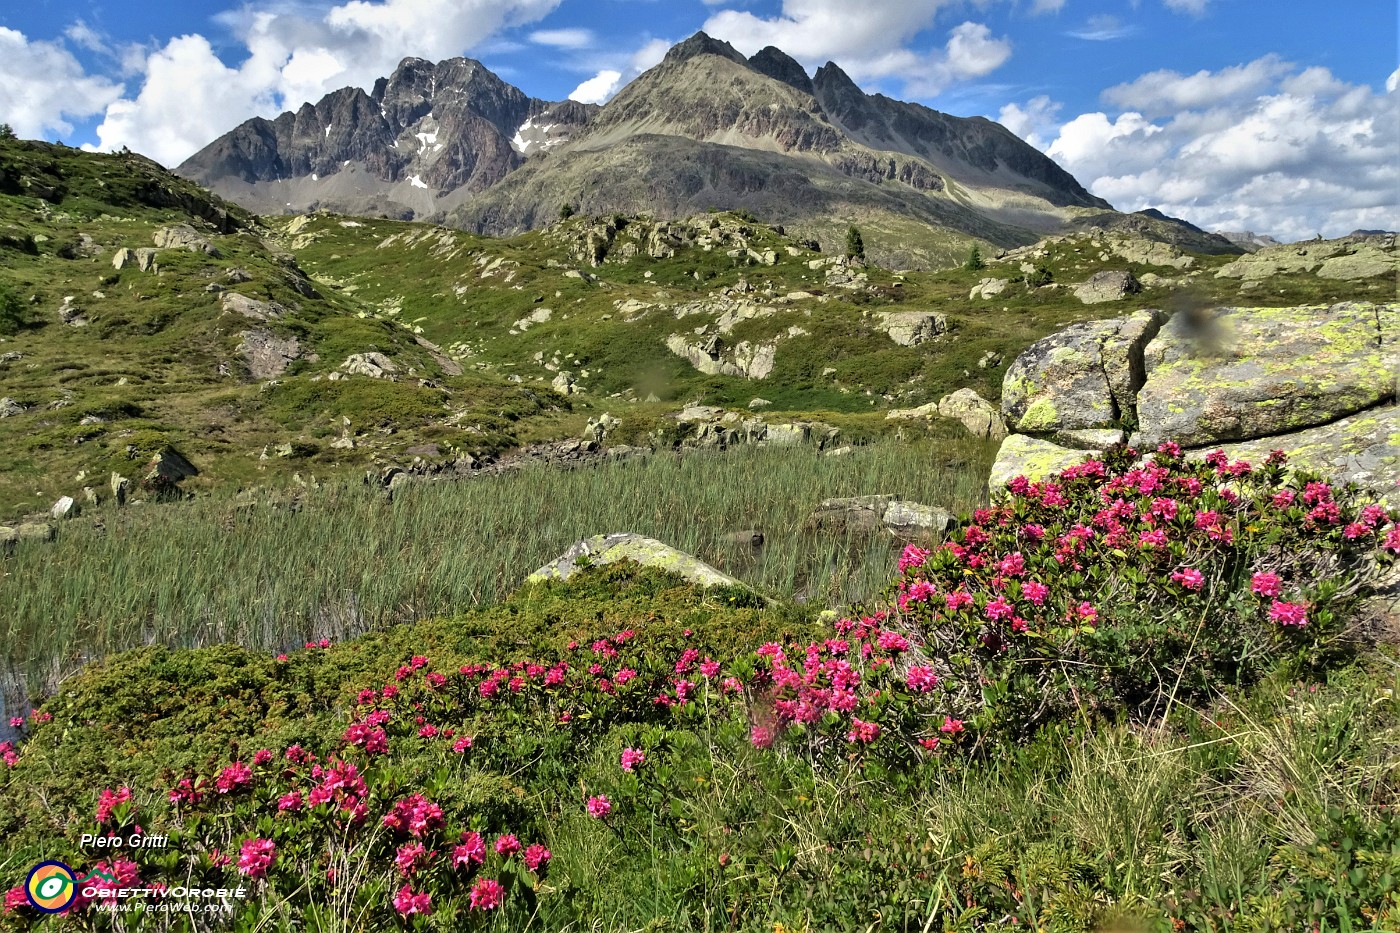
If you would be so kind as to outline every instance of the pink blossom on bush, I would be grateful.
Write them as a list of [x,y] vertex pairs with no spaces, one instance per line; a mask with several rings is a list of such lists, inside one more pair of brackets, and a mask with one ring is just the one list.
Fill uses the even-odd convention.
[[985,608],[985,614],[988,619],[995,620],[1006,618],[1014,614],[1014,607],[1002,597],[999,596],[988,603]]
[[431,895],[427,892],[415,894],[411,889],[410,885],[406,883],[395,895],[393,899],[393,905],[398,913],[404,916],[417,915],[426,915],[432,913]]
[[925,549],[909,543],[903,550],[898,562],[898,568],[901,573],[911,568],[921,567],[927,560],[930,552]]
[[1280,595],[1282,582],[1279,576],[1270,572],[1255,572],[1251,580],[1251,591],[1258,596],[1276,597]]
[[6,892],[4,903],[4,909],[5,913],[9,913],[20,908],[28,906],[28,898],[24,886],[16,886]]
[[536,843],[529,846],[524,852],[523,861],[528,870],[538,873],[546,866],[552,857],[550,850],[541,844]]
[[1384,549],[1393,554],[1400,554],[1400,524],[1391,527],[1385,539],[1384,545]]
[[478,880],[473,887],[470,896],[470,904],[472,909],[490,910],[499,907],[503,900],[504,894],[504,889],[496,880],[483,878]]
[[130,802],[132,798],[132,793],[129,787],[122,786],[117,790],[105,789],[101,792],[96,812],[96,819],[99,824],[105,824],[110,821],[115,807]]
[[956,734],[964,731],[964,725],[962,720],[945,716],[944,722],[940,728],[941,732],[949,734]]
[[303,794],[299,791],[291,791],[279,798],[278,805],[279,812],[291,811],[292,812],[298,812],[302,810],[304,806]]
[[216,778],[215,783],[216,791],[221,794],[226,794],[242,788],[252,782],[253,776],[251,769],[246,765],[240,762],[234,762],[224,768]]
[[1203,586],[1204,576],[1199,570],[1192,568],[1185,568],[1171,574],[1171,580],[1177,583],[1187,590],[1197,591]]
[[607,816],[611,812],[612,806],[611,802],[606,795],[591,796],[587,801],[587,810],[590,816],[596,819],[601,819]]
[[1290,507],[1294,502],[1296,498],[1295,494],[1292,490],[1284,489],[1274,494],[1271,498],[1271,504],[1276,508],[1282,509]]
[[462,736],[456,739],[452,747],[453,752],[460,754],[471,748],[473,744],[473,739],[469,736]]
[[624,771],[631,772],[638,766],[645,762],[645,754],[642,750],[628,747],[624,749],[621,754],[620,766]]
[[875,741],[880,733],[880,727],[878,723],[864,721],[853,717],[850,730],[847,734],[847,742],[861,742],[867,744]]
[[272,840],[259,838],[244,840],[241,846],[238,867],[239,872],[254,878],[264,878],[276,857],[276,846]]
[[933,689],[940,682],[932,667],[916,666],[910,668],[906,675],[906,687],[913,692],[926,693]]
[[1293,603],[1276,600],[1270,606],[1269,616],[1272,621],[1283,626],[1304,627],[1307,623],[1307,603]]
[[453,867],[459,867],[473,863],[480,864],[484,861],[486,854],[486,848],[483,838],[479,833],[472,831],[466,831],[461,834],[461,843],[454,847],[453,858]]
[[405,877],[410,877],[416,873],[420,862],[427,853],[426,847],[422,843],[414,841],[400,846],[396,853],[395,864],[400,874]]

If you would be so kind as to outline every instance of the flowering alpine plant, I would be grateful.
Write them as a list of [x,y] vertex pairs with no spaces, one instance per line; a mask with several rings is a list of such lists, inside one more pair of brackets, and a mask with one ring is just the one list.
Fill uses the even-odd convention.
[[1285,456],[1277,451],[1258,467],[1215,451],[1202,463],[1188,462],[1175,444],[1164,444],[1147,459],[1123,444],[1038,483],[1017,476],[1003,497],[937,550],[906,549],[894,607],[948,693],[947,702],[977,732],[1003,729],[1022,734],[1041,722],[1085,708],[1149,716],[1161,710],[1164,693],[1175,685],[1187,696],[1207,692],[1212,681],[1249,681],[1286,654],[1317,664],[1345,648],[1341,623],[1360,592],[1400,550],[1396,513],[1305,473],[1288,473]]
[[[1059,717],[1162,715],[1167,694],[1186,701],[1260,676],[1280,660],[1319,665],[1346,648],[1344,619],[1366,585],[1400,558],[1400,514],[1311,475],[1288,472],[1281,454],[1255,466],[1220,454],[1189,463],[1172,444],[1146,458],[1120,446],[1038,483],[1021,477],[939,547],[908,546],[886,596],[852,611],[809,640],[786,638],[746,651],[707,642],[703,631],[670,636],[645,626],[579,636],[554,655],[435,663],[430,653],[395,656],[373,681],[346,683],[344,719],[295,745],[257,736],[200,767],[167,775],[156,789],[118,783],[92,793],[86,812],[114,831],[133,821],[137,801],[149,832],[167,834],[197,877],[175,879],[144,853],[121,869],[154,883],[249,884],[288,899],[294,909],[356,903],[355,884],[376,892],[363,922],[375,928],[527,920],[541,897],[557,829],[644,841],[654,822],[680,818],[697,776],[678,765],[677,736],[704,733],[730,752],[764,762],[802,758],[819,768],[889,773],[891,766],[954,768],[1002,738],[1021,738]],[[538,770],[569,791],[549,813],[533,811],[515,778]],[[0,760],[23,771],[26,757],[13,743],[0,743]],[[46,724],[35,714],[26,724],[42,737]]]

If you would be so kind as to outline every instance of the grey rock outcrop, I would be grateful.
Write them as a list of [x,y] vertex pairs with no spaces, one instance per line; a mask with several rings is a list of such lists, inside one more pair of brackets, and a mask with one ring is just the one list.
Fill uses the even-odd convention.
[[957,517],[947,510],[914,502],[905,501],[894,495],[868,495],[855,497],[835,498],[822,501],[808,520],[807,525],[810,529],[839,534],[869,533],[882,531],[903,537],[942,534],[957,526]]
[[907,347],[918,346],[947,332],[947,321],[945,315],[925,312],[894,312],[880,314],[880,326],[896,344]]
[[279,337],[265,330],[256,330],[241,333],[242,340],[237,351],[244,360],[251,376],[258,380],[272,379],[282,375],[301,355],[299,340],[294,337]]
[[346,375],[360,375],[380,379],[391,379],[399,370],[398,365],[391,359],[377,350],[358,354],[353,354],[339,367]]
[[963,388],[946,396],[937,403],[937,411],[940,416],[961,422],[973,436],[998,440],[1006,436],[1007,430],[998,408],[970,388]]
[[157,248],[174,249],[182,249],[207,255],[211,257],[218,257],[220,253],[207,238],[199,234],[192,226],[185,224],[176,224],[161,228],[154,234],[153,241]]
[[1144,351],[1167,317],[1161,311],[1143,310],[1121,318],[1075,324],[1030,346],[1008,367],[1003,384],[1002,409],[1009,427],[1017,431],[1040,432],[1110,427],[1137,404],[1137,389],[1145,378]]
[[221,296],[221,305],[224,313],[238,314],[253,321],[262,322],[277,320],[286,314],[288,309],[277,303],[258,300],[235,292],[224,292]]
[[652,567],[676,573],[688,581],[703,587],[716,586],[744,586],[740,581],[721,572],[695,557],[677,550],[655,539],[631,533],[613,533],[584,539],[574,544],[555,560],[541,567],[527,577],[527,583],[569,579],[584,565],[603,565],[630,559],[644,567]]
[[1120,300],[1141,291],[1141,285],[1130,271],[1103,271],[1093,275],[1088,281],[1076,287],[1074,293],[1082,303],[1093,304]]
[[1137,397],[1140,444],[1151,447],[1165,440],[1195,446],[1282,434],[1316,426],[1369,408],[1395,396],[1400,370],[1400,306],[1345,303],[1326,308],[1226,308],[1199,322],[1180,314],[1154,339],[1145,354],[1146,379]]

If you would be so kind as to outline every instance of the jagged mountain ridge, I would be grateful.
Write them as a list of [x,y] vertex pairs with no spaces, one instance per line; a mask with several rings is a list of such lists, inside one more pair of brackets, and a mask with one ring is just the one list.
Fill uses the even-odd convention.
[[[480,233],[513,234],[551,223],[564,203],[590,214],[651,212],[663,219],[713,208],[748,209],[834,248],[852,222],[870,231],[866,244],[876,260],[911,266],[945,264],[976,240],[1009,248],[1113,212],[1111,205],[1089,193],[1054,161],[989,119],[953,117],[923,106],[865,93],[833,62],[822,66],[813,79],[797,61],[772,46],[747,59],[729,44],[700,33],[671,48],[661,63],[639,76],[603,107],[531,99],[470,59],[454,59],[437,65],[410,58],[369,94],[348,88],[272,121],[250,120],[190,159],[177,170],[244,206],[269,214],[319,209],[435,220]],[[1233,249],[1203,233],[1197,248]]]
[[437,64],[409,57],[387,78],[381,78],[370,93],[347,87],[271,120],[252,118],[187,160],[176,171],[205,184],[219,194],[261,213],[280,213],[317,206],[359,213],[386,212],[401,216],[422,216],[490,187],[521,164],[531,147],[547,148],[586,120],[597,107],[570,101],[555,103],[531,98],[472,59],[454,58]]

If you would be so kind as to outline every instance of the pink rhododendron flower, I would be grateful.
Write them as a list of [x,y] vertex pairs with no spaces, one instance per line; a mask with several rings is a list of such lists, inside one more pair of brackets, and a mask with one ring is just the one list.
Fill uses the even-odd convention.
[[1312,506],[1331,500],[1332,492],[1330,485],[1324,482],[1309,482],[1305,488],[1303,497],[1305,505]]
[[940,682],[932,667],[916,666],[910,668],[906,675],[906,686],[910,691],[925,693],[933,689]]
[[719,663],[708,657],[699,665],[702,675],[708,678],[714,678],[720,673],[721,667]]
[[19,715],[9,720],[9,724],[12,729],[20,729],[24,727],[25,723],[25,719]]
[[[406,883],[395,895],[393,899],[393,904],[398,913],[404,916],[417,915],[426,915],[432,913],[431,896],[428,892],[424,892],[416,894],[411,890],[410,885]],[[475,906],[475,894],[473,894],[473,906]]]
[[909,642],[906,638],[895,632],[889,631],[885,631],[880,634],[878,641],[879,647],[885,651],[900,652],[907,650],[909,646]]
[[259,838],[244,840],[241,846],[238,867],[239,872],[254,878],[264,878],[276,857],[276,846],[272,840]]
[[636,678],[637,674],[636,671],[628,668],[623,668],[618,670],[617,674],[615,675],[614,680],[619,686],[621,686]]
[[1274,494],[1271,498],[1271,504],[1276,508],[1282,509],[1291,506],[1294,502],[1296,497],[1293,491],[1285,489]]
[[1043,605],[1045,599],[1049,592],[1048,586],[1035,581],[1027,581],[1021,585],[1021,595],[1033,604],[1038,606]]
[[1344,538],[1351,540],[1367,536],[1372,533],[1373,529],[1367,524],[1361,522],[1349,523],[1344,529],[1343,534]]
[[114,808],[131,801],[132,795],[130,788],[123,786],[116,790],[104,789],[100,795],[96,813],[96,819],[99,824],[105,824],[110,821]]
[[541,844],[533,844],[524,851],[523,861],[528,870],[538,873],[547,865],[552,856],[551,851]]
[[1306,619],[1307,607],[1306,603],[1292,603],[1276,600],[1271,604],[1269,614],[1271,620],[1280,625],[1302,627],[1306,625]]
[[851,730],[847,733],[847,742],[860,742],[868,744],[876,740],[880,733],[880,727],[878,723],[864,721],[853,717]]
[[470,896],[470,904],[472,909],[490,910],[499,907],[503,900],[504,894],[504,889],[496,880],[483,878],[478,880],[473,887]]
[[1175,572],[1171,574],[1171,580],[1177,583],[1187,590],[1198,590],[1203,586],[1204,580],[1204,576],[1199,570],[1192,568],[1184,568],[1183,570]]
[[959,719],[955,719],[945,716],[944,722],[940,728],[941,732],[949,734],[956,734],[964,731],[963,721]]
[[506,833],[499,836],[494,844],[494,848],[497,853],[503,857],[509,858],[521,850],[522,846],[518,838],[513,834]]
[[420,862],[427,853],[426,847],[422,843],[414,841],[403,845],[397,850],[395,864],[400,874],[405,877],[410,877],[416,873]]
[[473,863],[480,864],[484,861],[486,854],[486,847],[482,837],[478,832],[469,831],[461,833],[461,844],[455,846],[453,854],[453,866],[458,867]]
[[596,819],[601,819],[607,816],[611,812],[612,806],[611,802],[606,795],[597,795],[589,798],[587,802],[587,810],[590,816]]
[[1251,591],[1258,596],[1276,597],[1280,595],[1282,581],[1278,575],[1268,572],[1255,572],[1251,580]]
[[985,614],[988,619],[995,620],[1006,618],[1014,614],[1014,607],[1002,597],[998,596],[997,598],[989,602],[985,608]]
[[1393,554],[1400,554],[1400,524],[1390,527],[1385,539],[1384,546],[1385,550]]
[[631,772],[638,766],[645,762],[645,755],[642,750],[633,748],[625,748],[621,754],[620,766],[624,771]]
[[756,725],[752,727],[750,736],[752,744],[758,748],[769,748],[773,744],[775,737],[773,729],[762,725]]
[[1018,577],[1024,574],[1025,568],[1025,561],[1023,555],[1019,552],[1014,552],[1001,560],[998,564],[998,570],[1000,574],[1012,577]]
[[473,743],[472,737],[468,736],[462,736],[457,738],[452,747],[454,752],[460,754],[471,748]]
[[911,568],[923,566],[929,556],[929,551],[910,543],[903,550],[898,562],[898,571],[903,572]]
[[278,811],[283,812],[287,811],[298,812],[302,810],[304,806],[303,794],[299,791],[291,791],[279,798],[278,805]]
[[24,886],[16,886],[6,892],[4,902],[4,909],[5,913],[9,913],[20,908],[28,906],[28,898]]
[[215,783],[216,791],[221,794],[226,794],[236,790],[252,782],[253,776],[251,769],[246,765],[240,762],[235,762],[225,767],[216,778]]

